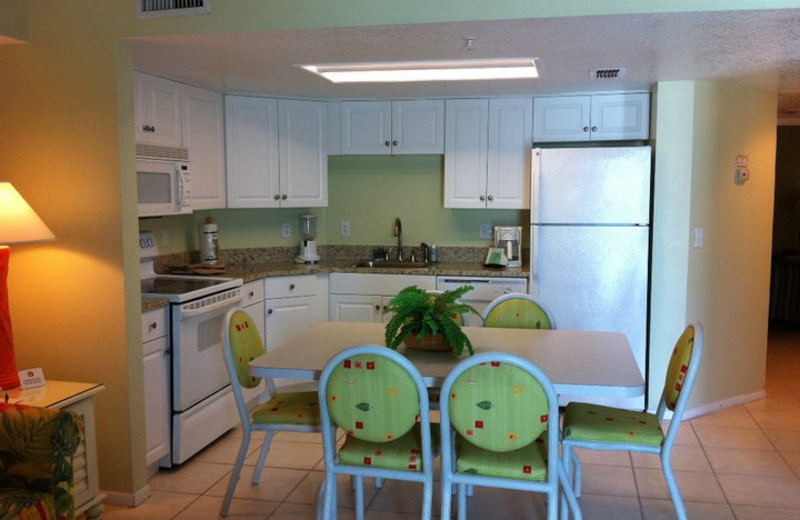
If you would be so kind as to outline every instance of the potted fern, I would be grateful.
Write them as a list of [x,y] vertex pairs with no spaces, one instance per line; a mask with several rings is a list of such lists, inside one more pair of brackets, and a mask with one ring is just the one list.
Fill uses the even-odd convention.
[[473,289],[473,286],[465,285],[453,290],[440,293],[430,293],[415,286],[406,287],[390,301],[385,311],[394,313],[385,328],[385,340],[388,347],[395,350],[404,342],[407,347],[427,350],[451,350],[459,357],[466,347],[470,355],[474,354],[472,344],[461,328],[462,314],[471,313],[481,316],[475,308],[459,301],[464,294]]

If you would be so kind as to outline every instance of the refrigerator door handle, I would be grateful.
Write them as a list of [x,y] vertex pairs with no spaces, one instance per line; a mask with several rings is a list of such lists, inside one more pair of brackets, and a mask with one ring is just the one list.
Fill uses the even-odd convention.
[[541,174],[541,148],[535,148],[532,150],[531,171],[531,195],[530,199],[531,209],[530,252],[530,271],[529,292],[532,296],[537,297],[539,292],[538,287],[539,225],[537,225],[539,221],[540,200],[539,199]]
[[539,282],[538,276],[539,244],[539,231],[540,227],[532,223],[530,233],[530,270],[529,293],[532,296],[538,298],[539,294],[538,282]]

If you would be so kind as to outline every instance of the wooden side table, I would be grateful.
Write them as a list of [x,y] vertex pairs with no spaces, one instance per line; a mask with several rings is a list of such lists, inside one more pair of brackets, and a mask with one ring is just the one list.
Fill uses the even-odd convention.
[[45,386],[26,390],[14,389],[7,392],[10,401],[35,407],[64,409],[76,413],[81,419],[84,429],[84,434],[73,460],[74,478],[73,494],[76,516],[85,512],[87,520],[98,520],[102,518],[104,494],[100,493],[97,454],[96,431],[94,409],[94,396],[106,388],[101,384],[58,381],[47,380]]

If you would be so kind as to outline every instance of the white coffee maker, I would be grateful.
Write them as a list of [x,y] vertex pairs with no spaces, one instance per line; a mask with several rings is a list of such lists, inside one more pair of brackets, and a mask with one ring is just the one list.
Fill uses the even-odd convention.
[[521,226],[494,226],[494,247],[499,248],[503,250],[508,261],[507,267],[522,267],[521,254],[522,230]]
[[321,259],[317,253],[317,244],[315,240],[317,231],[316,226],[316,222],[317,216],[310,213],[299,215],[300,223],[300,234],[301,238],[300,249],[300,253],[296,260],[301,263],[316,263]]

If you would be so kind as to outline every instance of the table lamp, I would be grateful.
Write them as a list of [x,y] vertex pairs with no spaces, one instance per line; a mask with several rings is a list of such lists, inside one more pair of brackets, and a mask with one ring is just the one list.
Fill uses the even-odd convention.
[[10,252],[9,245],[51,241],[56,237],[9,182],[0,182],[0,388],[5,389],[21,386],[16,368],[12,331],[10,316],[7,280]]

